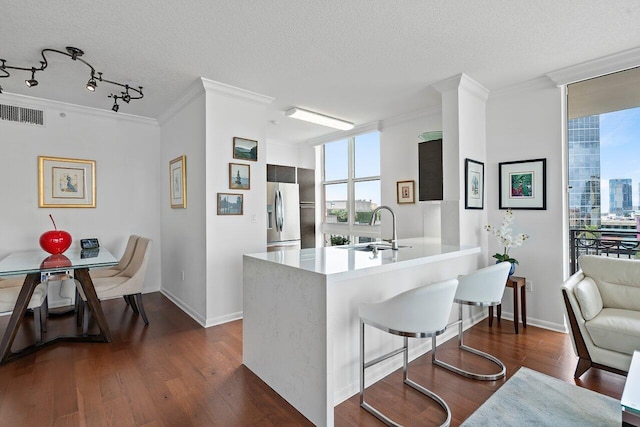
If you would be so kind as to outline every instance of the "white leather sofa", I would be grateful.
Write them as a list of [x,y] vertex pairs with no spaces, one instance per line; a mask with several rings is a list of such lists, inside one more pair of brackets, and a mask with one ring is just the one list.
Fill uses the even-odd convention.
[[592,366],[624,375],[628,372],[634,350],[640,350],[640,261],[593,255],[584,255],[579,258],[580,270],[564,282],[562,289],[568,321],[570,327],[574,349],[579,359],[574,377],[578,378]]

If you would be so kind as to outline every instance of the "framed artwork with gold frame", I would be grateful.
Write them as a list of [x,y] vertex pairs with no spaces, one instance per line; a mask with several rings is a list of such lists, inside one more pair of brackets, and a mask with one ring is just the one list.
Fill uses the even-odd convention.
[[415,203],[415,180],[408,180],[406,181],[397,181],[397,204],[410,204]]
[[183,155],[170,161],[170,200],[171,208],[187,208],[186,183],[186,156]]
[[70,208],[96,208],[96,162],[92,160],[38,156],[38,193],[39,207]]

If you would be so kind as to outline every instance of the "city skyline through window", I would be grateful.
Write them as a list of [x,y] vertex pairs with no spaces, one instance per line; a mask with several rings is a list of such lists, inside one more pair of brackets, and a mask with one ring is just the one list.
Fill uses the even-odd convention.
[[601,226],[601,216],[631,217],[640,203],[640,136],[640,107],[636,107],[602,114],[572,119],[568,122],[569,177],[570,190],[569,195],[570,227]]

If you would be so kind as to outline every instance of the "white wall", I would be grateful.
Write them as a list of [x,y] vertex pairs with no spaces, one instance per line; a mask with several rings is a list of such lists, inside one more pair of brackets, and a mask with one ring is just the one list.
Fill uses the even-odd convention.
[[[206,147],[205,151],[206,171],[206,282],[207,326],[242,317],[242,254],[264,252],[266,248],[266,147],[265,138],[267,118],[265,106],[273,100],[262,95],[203,79],[206,92]],[[217,193],[235,193],[244,195],[244,215],[217,215]],[[230,162],[250,165],[250,190],[229,190],[229,166]],[[248,161],[233,159],[233,137],[241,137],[258,141],[258,161]]]
[[[563,226],[562,131],[561,90],[545,78],[489,95],[487,123],[487,161],[485,165],[488,219],[490,224],[500,225],[505,211],[498,209],[498,162],[547,158],[547,210],[514,210],[513,233],[525,232],[531,236],[522,246],[511,250],[510,254],[520,262],[516,269],[516,275],[525,277],[533,283],[533,291],[527,294],[527,317],[531,323],[554,329],[564,330],[563,305],[560,288],[563,281]],[[508,289],[503,300],[503,310],[512,313],[511,293]],[[502,251],[494,238],[489,238],[489,255]]]
[[[153,242],[151,256],[144,287],[145,292],[160,290],[161,280],[160,262],[161,244],[160,185],[161,179],[159,142],[160,130],[155,120],[127,116],[125,112],[115,113],[3,93],[2,103],[45,110],[45,127],[0,121],[0,157],[2,164],[0,171],[0,198],[2,205],[0,212],[0,233],[3,237],[0,246],[0,258],[13,251],[38,248],[39,235],[53,227],[48,215],[53,215],[59,228],[70,232],[76,246],[82,238],[95,237],[117,257],[121,256],[130,233],[152,238]],[[38,156],[47,156],[96,160],[96,208],[38,208]]]
[[[206,324],[206,210],[208,202],[205,178],[205,92],[199,79],[185,95],[163,119],[161,123],[162,171],[162,238],[163,244],[162,261],[163,293],[201,324]],[[186,183],[187,209],[170,208],[169,162],[182,155],[186,156]]]
[[[433,111],[426,111],[414,114],[384,120],[380,135],[381,179],[381,204],[390,206],[397,215],[397,230],[399,238],[419,237],[424,235],[423,220],[423,210],[434,206],[427,202],[418,202],[419,185],[418,180],[418,145],[420,141],[418,135],[426,131],[441,130],[442,120],[440,109]],[[396,182],[408,180],[415,180],[415,204],[397,204]],[[382,221],[382,237],[387,238],[391,236],[391,221],[386,220],[386,215]]]
[[315,169],[315,153],[313,147],[303,143],[291,143],[268,139],[266,149],[266,163],[310,169]]

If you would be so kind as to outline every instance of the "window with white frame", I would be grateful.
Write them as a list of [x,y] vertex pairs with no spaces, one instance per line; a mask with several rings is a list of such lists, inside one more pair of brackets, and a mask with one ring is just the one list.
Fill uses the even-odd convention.
[[373,210],[380,205],[380,151],[379,132],[372,132],[325,144],[323,148],[323,188],[324,203],[323,228],[326,245],[365,242],[380,236],[379,227],[370,227],[369,223]]

